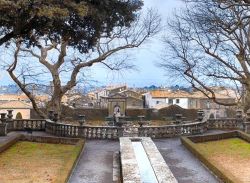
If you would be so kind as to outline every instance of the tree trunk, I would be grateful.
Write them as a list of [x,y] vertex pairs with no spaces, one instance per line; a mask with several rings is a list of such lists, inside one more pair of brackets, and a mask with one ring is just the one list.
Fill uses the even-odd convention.
[[51,99],[48,103],[47,108],[47,114],[48,112],[48,111],[53,110],[55,114],[56,113],[58,114],[58,118],[60,119],[62,110],[62,105],[61,101],[62,99],[62,95],[60,93],[56,92],[54,92],[54,94]]
[[245,112],[250,109],[250,86],[246,86],[246,89],[243,100],[244,112]]

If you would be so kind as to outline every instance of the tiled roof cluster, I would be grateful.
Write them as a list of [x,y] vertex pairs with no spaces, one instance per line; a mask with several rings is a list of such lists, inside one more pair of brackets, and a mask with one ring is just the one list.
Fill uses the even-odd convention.
[[[181,90],[172,91],[170,90],[155,90],[150,92],[153,98],[197,98],[201,99],[204,98],[208,98],[202,92],[198,91],[192,92],[188,92]],[[220,91],[216,91],[215,96],[216,94],[216,98],[221,99],[225,99],[236,98],[235,94],[232,92]],[[211,96],[211,94],[208,95]]]

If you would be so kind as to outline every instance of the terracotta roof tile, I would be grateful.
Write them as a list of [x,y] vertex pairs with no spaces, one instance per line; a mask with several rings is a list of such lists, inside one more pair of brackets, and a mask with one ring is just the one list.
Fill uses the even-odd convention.
[[2,100],[6,101],[19,100],[29,100],[29,99],[26,95],[22,94],[21,95],[11,94],[3,94],[1,95],[0,96],[0,101],[4,101]]
[[32,107],[32,105],[21,101],[8,101],[10,102],[5,102],[1,104],[0,105],[0,109],[31,109]]
[[193,96],[189,93],[185,91],[180,90],[176,91],[160,90],[155,90],[150,92],[152,96],[152,97],[157,98],[183,98],[189,97]]
[[[202,92],[198,91],[190,93],[182,90],[173,91],[165,90],[155,90],[150,92],[153,98],[201,98],[199,99],[207,98]],[[231,93],[227,93],[221,91],[221,92],[215,92],[216,98],[221,99],[233,99],[237,97]]]

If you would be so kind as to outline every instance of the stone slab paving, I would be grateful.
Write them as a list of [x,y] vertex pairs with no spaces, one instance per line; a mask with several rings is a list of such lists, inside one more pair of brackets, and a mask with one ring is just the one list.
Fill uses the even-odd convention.
[[191,154],[181,143],[179,138],[172,138],[168,139],[155,139],[154,141],[159,150],[170,169],[178,181],[180,183],[218,183],[219,181],[202,165],[200,161]]
[[80,158],[79,162],[74,171],[69,181],[69,183],[112,183],[113,174],[113,153],[119,150],[119,141],[101,140],[87,140],[84,149],[82,156]]

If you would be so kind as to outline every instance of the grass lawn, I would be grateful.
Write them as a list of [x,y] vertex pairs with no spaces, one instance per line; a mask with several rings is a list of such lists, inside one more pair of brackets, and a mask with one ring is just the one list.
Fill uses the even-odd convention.
[[239,138],[232,138],[228,139],[220,140],[216,141],[212,141],[201,143],[197,143],[196,145],[201,153],[206,157],[207,157],[209,161],[226,174],[238,183],[249,183],[250,181],[250,143],[247,142]]
[[3,183],[49,183],[64,182],[77,156],[81,149],[79,146],[73,145],[56,144],[40,143],[28,142],[24,141],[20,141],[12,146],[7,150],[0,154],[0,182]]

